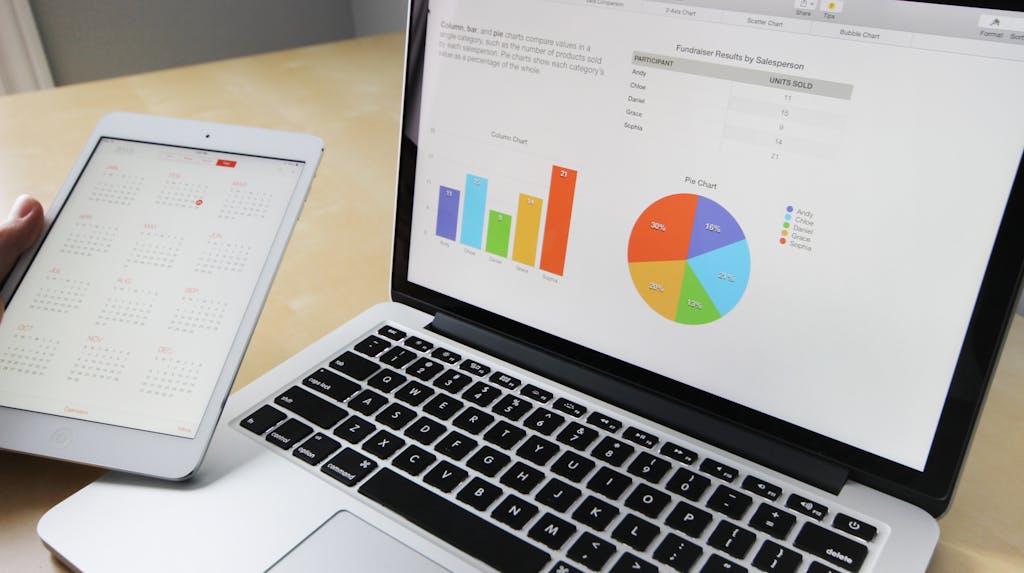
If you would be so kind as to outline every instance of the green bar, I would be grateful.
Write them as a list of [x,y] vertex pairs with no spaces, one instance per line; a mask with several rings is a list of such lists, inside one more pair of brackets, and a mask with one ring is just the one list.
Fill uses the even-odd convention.
[[512,218],[510,215],[491,210],[490,209],[489,214],[486,244],[486,251],[493,254],[504,257],[508,256]]

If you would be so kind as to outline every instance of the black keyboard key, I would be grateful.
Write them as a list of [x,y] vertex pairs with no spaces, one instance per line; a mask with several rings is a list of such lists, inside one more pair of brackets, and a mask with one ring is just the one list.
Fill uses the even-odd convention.
[[371,357],[374,357],[383,352],[391,346],[392,344],[376,336],[371,335],[353,347],[356,351]]
[[494,387],[482,382],[477,382],[464,393],[463,397],[475,404],[485,407],[490,405],[502,395],[501,391]]
[[360,453],[350,448],[345,448],[321,467],[321,471],[345,485],[352,486],[364,478],[377,467],[377,463]]
[[417,417],[417,413],[413,410],[400,404],[392,403],[382,410],[375,418],[376,421],[395,430],[399,430]]
[[734,558],[741,560],[745,557],[756,540],[756,534],[723,520],[718,523],[718,525],[709,537],[708,544],[723,551]]
[[523,417],[533,406],[529,401],[522,399],[511,394],[507,394],[492,407],[493,412],[510,420],[517,421]]
[[396,399],[417,407],[436,392],[427,386],[415,381],[411,381],[397,391],[394,395]]
[[680,572],[689,572],[702,555],[703,551],[701,547],[694,543],[678,536],[670,532],[654,552],[654,559]]
[[418,357],[417,353],[405,348],[395,346],[379,357],[379,361],[393,368],[398,369],[404,368],[408,364]]
[[327,369],[322,368],[312,373],[303,381],[303,385],[323,394],[339,402],[343,402],[358,391],[361,390],[359,384],[343,377]]
[[671,463],[646,452],[641,452],[627,468],[627,472],[636,476],[644,479],[652,483],[658,483],[662,478],[671,468]]
[[471,377],[465,374],[452,370],[447,370],[437,378],[433,383],[434,386],[452,394],[456,394],[460,392],[473,381]]
[[348,402],[348,406],[352,409],[367,416],[374,414],[389,402],[388,398],[372,390],[364,390],[356,395]]
[[378,330],[378,334],[379,334],[394,341],[399,341],[406,336],[405,332],[393,327],[389,326],[383,326]]
[[367,382],[369,386],[376,388],[386,393],[389,393],[406,382],[408,379],[405,375],[398,373],[388,368],[384,368],[372,376]]
[[614,544],[599,538],[588,532],[584,532],[580,537],[570,548],[567,553],[570,558],[595,572],[601,570],[616,551]]
[[642,483],[626,498],[625,506],[639,512],[650,518],[656,519],[661,512],[668,504],[671,499],[669,495],[661,491],[655,489],[646,484]]
[[582,495],[580,490],[556,478],[553,478],[543,486],[536,496],[537,501],[560,512],[564,512]]
[[438,347],[431,352],[431,356],[436,359],[447,364],[454,364],[458,362],[462,359],[461,355],[446,349]]
[[403,344],[420,352],[427,352],[435,346],[431,343],[416,336],[410,336]]
[[787,500],[786,506],[816,520],[821,521],[829,511],[827,507],[819,503],[812,501],[797,494],[791,494]]
[[608,573],[658,573],[658,567],[630,553],[626,553],[616,562]]
[[528,384],[520,391],[522,395],[541,403],[547,403],[553,398],[553,394],[548,391],[531,384]]
[[441,461],[425,474],[424,479],[426,483],[435,487],[446,493],[450,493],[463,481],[468,477],[468,472],[446,461]]
[[746,573],[747,569],[735,563],[716,554],[711,554],[699,573]]
[[360,381],[364,380],[379,369],[378,365],[372,361],[364,357],[358,355],[350,351],[346,351],[331,362],[331,367],[352,378]]
[[590,454],[594,457],[616,467],[621,466],[624,462],[636,449],[629,445],[610,437],[605,437],[593,450]]
[[659,441],[659,438],[647,432],[634,427],[628,427],[623,433],[623,438],[627,440],[647,448],[654,448]]
[[492,415],[472,407],[465,410],[454,419],[454,425],[474,435],[478,434],[493,422],[495,418]]
[[348,414],[344,410],[330,402],[298,386],[294,386],[289,388],[275,399],[276,404],[290,411],[323,428],[331,428]]
[[706,458],[700,465],[700,471],[727,482],[731,482],[735,480],[738,475],[738,470],[710,458]]
[[667,441],[662,447],[660,451],[663,455],[687,465],[693,464],[698,458],[698,454],[690,450]]
[[339,425],[333,432],[334,435],[342,438],[351,443],[355,444],[360,442],[376,430],[375,425],[357,416],[351,416]]
[[544,465],[561,449],[553,443],[536,436],[531,436],[519,448],[516,453],[521,457],[540,466]]
[[481,478],[473,478],[467,485],[463,487],[457,495],[457,499],[471,506],[480,511],[486,511],[503,493],[502,489],[489,483]]
[[588,423],[606,431],[612,433],[616,433],[622,427],[622,423],[620,421],[598,412],[592,412],[587,418]]
[[755,556],[752,563],[755,568],[770,573],[796,573],[803,559],[802,555],[771,541],[766,541],[761,547]]
[[384,430],[380,430],[364,443],[362,447],[366,451],[382,459],[388,458],[405,445],[405,441],[398,437]]
[[442,420],[448,420],[458,412],[464,405],[461,401],[445,394],[438,394],[423,406],[423,411]]
[[560,561],[554,565],[554,567],[547,573],[582,573],[581,570],[571,565],[564,561]]
[[295,419],[289,419],[283,423],[267,435],[266,440],[271,443],[283,449],[289,449],[308,436],[314,431],[311,427]]
[[877,528],[864,522],[851,517],[840,512],[833,520],[833,527],[839,530],[869,542],[872,541],[877,534]]
[[512,390],[514,390],[521,385],[521,380],[496,370],[489,378],[491,382]]
[[544,408],[539,408],[529,415],[524,423],[524,426],[546,436],[550,436],[553,432],[565,422],[565,417]]
[[665,521],[667,525],[693,538],[700,538],[705,530],[712,520],[712,514],[696,507],[685,502],[679,502],[669,514]]
[[751,497],[723,485],[720,485],[711,496],[706,504],[708,508],[721,513],[733,519],[740,520],[752,503]]
[[582,416],[586,412],[586,408],[579,404],[564,398],[557,398],[551,407],[556,410],[573,417],[578,418]]
[[667,483],[665,487],[669,491],[680,495],[692,501],[698,501],[704,492],[710,485],[711,481],[706,477],[690,471],[684,468],[680,468]]
[[611,534],[613,538],[629,546],[638,551],[643,552],[660,533],[660,528],[632,514],[627,514]]
[[411,445],[396,456],[392,463],[397,467],[405,471],[411,475],[419,475],[437,459],[433,454],[424,450],[417,445]]
[[522,462],[516,462],[501,478],[500,483],[508,486],[523,494],[528,494],[545,478],[544,473]]
[[432,443],[446,431],[445,425],[441,423],[426,417],[421,417],[406,429],[403,434],[424,445],[428,445]]
[[528,532],[529,537],[556,551],[560,549],[577,530],[575,526],[549,513],[545,513]]
[[565,452],[559,459],[554,462],[551,468],[553,472],[574,482],[579,483],[585,478],[596,465],[593,461],[572,452]]
[[509,450],[525,437],[526,433],[523,429],[503,421],[499,421],[489,430],[483,436],[485,440],[494,444],[504,449]]
[[242,420],[240,426],[258,435],[261,435],[274,426],[286,418],[286,414],[268,404],[263,406]]
[[317,433],[297,447],[293,452],[293,456],[302,460],[311,465],[317,465],[340,448],[340,443],[320,433]]
[[614,506],[594,496],[588,496],[577,508],[573,513],[573,519],[598,531],[603,531],[619,513],[619,510]]
[[778,500],[782,491],[780,487],[769,483],[748,474],[744,479],[741,487],[745,490],[772,501]]
[[433,359],[421,357],[412,364],[406,368],[406,372],[424,381],[428,381],[444,370],[444,366],[442,362]]
[[632,479],[606,467],[601,467],[588,482],[587,487],[592,490],[605,496],[612,500],[618,499],[622,494],[632,483]]
[[794,545],[798,548],[819,557],[827,562],[838,566],[849,571],[856,572],[861,568],[867,555],[867,546],[810,522],[805,522],[794,541]]
[[392,471],[385,469],[376,474],[360,487],[359,491],[371,499],[406,518],[411,522],[473,557],[505,573],[535,573],[550,561],[550,555],[516,536],[508,533],[490,522],[458,506]]
[[498,505],[492,513],[492,516],[499,521],[508,525],[514,529],[519,530],[538,513],[538,508],[534,505],[519,498],[513,495],[509,495]]
[[582,425],[576,422],[572,422],[563,429],[556,437],[557,441],[570,446],[580,451],[584,451],[598,436],[598,432],[591,428]]
[[819,562],[812,562],[808,569],[807,573],[840,573],[840,571],[831,567],[825,565]]
[[494,449],[488,446],[484,446],[478,451],[468,460],[467,466],[489,477],[493,477],[512,460],[509,456]]
[[466,359],[460,366],[459,368],[481,378],[491,372],[491,368],[487,366],[470,359]]
[[749,521],[749,525],[755,529],[779,539],[785,539],[796,522],[796,517],[790,513],[768,504],[762,502]]
[[456,431],[451,431],[437,443],[435,450],[457,461],[462,459],[477,447],[478,443],[474,440]]

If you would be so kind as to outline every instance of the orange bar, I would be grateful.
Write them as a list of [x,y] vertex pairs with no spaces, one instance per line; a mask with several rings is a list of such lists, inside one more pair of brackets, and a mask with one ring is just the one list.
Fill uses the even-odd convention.
[[548,272],[559,275],[563,275],[577,172],[571,169],[554,165],[552,169],[547,215],[545,223],[542,249],[541,253],[540,268]]

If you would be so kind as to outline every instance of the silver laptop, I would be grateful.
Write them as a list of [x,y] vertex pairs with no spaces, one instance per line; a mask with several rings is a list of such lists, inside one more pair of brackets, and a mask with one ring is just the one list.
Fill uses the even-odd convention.
[[623,571],[909,572],[926,569],[939,535],[935,518],[947,510],[992,375],[1024,269],[1021,157],[1024,146],[1024,12],[889,0],[546,0],[413,2],[410,12],[391,302],[372,308],[237,393],[230,401],[202,470],[192,482],[171,485],[111,474],[54,508],[39,524],[40,537],[63,559],[81,570],[337,570],[554,572]]

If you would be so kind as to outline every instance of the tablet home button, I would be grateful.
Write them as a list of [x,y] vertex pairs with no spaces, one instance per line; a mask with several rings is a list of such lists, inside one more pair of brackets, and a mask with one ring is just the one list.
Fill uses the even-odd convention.
[[71,429],[67,428],[60,428],[55,430],[51,436],[51,441],[54,445],[61,446],[65,446],[71,442],[73,438],[73,433]]

